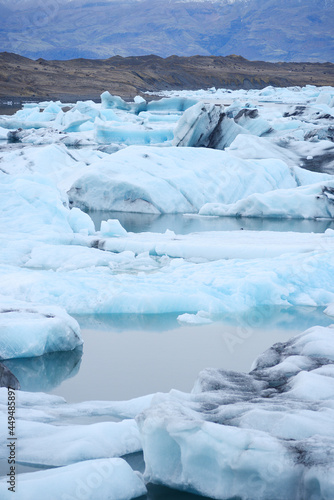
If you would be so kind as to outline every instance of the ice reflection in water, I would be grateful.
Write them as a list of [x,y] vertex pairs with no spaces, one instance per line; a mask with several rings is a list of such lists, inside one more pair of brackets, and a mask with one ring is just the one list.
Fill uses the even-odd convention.
[[33,392],[49,392],[59,385],[65,380],[75,376],[79,372],[83,350],[81,346],[72,351],[49,353],[42,356],[31,358],[11,359],[2,362],[16,377],[19,381],[22,390]]
[[51,392],[64,397],[69,402],[76,402],[88,400],[125,400],[155,392],[167,392],[173,388],[188,392],[192,389],[195,380],[202,369],[210,367],[249,372],[254,358],[276,342],[283,341],[315,325],[328,326],[333,320],[323,313],[323,308],[302,307],[294,308],[263,307],[254,309],[243,315],[217,318],[213,324],[196,326],[180,326],[177,321],[177,315],[118,315],[77,317],[81,325],[84,342],[84,354],[80,371],[75,377],[65,381]]
[[172,230],[178,234],[187,234],[192,232],[209,231],[230,231],[244,229],[244,230],[265,231],[281,231],[312,232],[321,233],[330,228],[334,229],[334,221],[329,219],[316,220],[294,219],[246,218],[224,217],[202,217],[194,215],[166,214],[162,215],[105,211],[88,211],[89,214],[95,224],[96,230],[100,230],[101,221],[109,219],[118,219],[124,228],[129,232],[143,232],[148,231],[153,232],[164,233],[167,229]]

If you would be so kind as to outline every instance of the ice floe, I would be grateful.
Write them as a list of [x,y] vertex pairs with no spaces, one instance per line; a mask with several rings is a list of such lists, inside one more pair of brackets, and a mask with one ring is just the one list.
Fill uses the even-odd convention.
[[15,300],[2,296],[0,298],[1,305],[0,312],[0,359],[20,358],[38,356],[51,352],[72,350],[79,346],[83,343],[80,333],[80,329],[76,320],[68,315],[65,310],[54,306],[42,306]]
[[168,395],[159,395],[153,399],[151,407],[138,416],[137,420],[141,431],[146,469],[146,480],[220,499],[235,497],[256,499],[306,498],[329,499],[334,493],[333,456],[334,452],[333,403],[334,392],[333,375],[333,328],[316,327],[284,343],[276,344],[257,359],[250,374],[208,369],[200,374],[191,395],[172,390]]
[[167,148],[131,146],[91,164],[73,184],[68,194],[72,206],[97,210],[108,210],[150,213],[196,213],[207,202],[233,203],[252,194],[287,188],[294,188],[304,183],[308,184],[332,177],[325,174],[312,173],[309,180],[299,175],[299,169],[291,169],[283,161],[274,159],[249,160],[239,159],[226,152],[203,148],[183,148],[171,147]]
[[108,458],[110,459],[89,460],[62,467],[30,473],[16,475],[17,487],[12,491],[8,490],[7,478],[0,480],[0,491],[2,499],[7,500],[16,495],[22,500],[28,500],[32,498],[47,498],[51,500],[70,500],[80,498],[97,498],[101,500],[130,500],[146,494],[146,487],[139,473],[135,473],[125,461],[119,458]]
[[281,189],[265,193],[255,193],[236,202],[228,204],[210,203],[203,206],[198,213],[202,215],[237,216],[247,217],[298,218],[310,219],[327,218],[333,219],[334,215],[334,180],[300,187],[294,189]]

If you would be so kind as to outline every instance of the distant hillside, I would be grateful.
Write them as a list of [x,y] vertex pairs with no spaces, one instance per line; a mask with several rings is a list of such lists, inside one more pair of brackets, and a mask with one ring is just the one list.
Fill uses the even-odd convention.
[[90,98],[98,98],[101,93],[106,90],[124,97],[132,97],[141,92],[171,89],[189,89],[208,88],[212,86],[230,88],[262,88],[268,85],[279,86],[287,86],[312,84],[317,85],[334,85],[334,63],[270,63],[258,61],[252,62],[239,56],[219,57],[212,56],[208,57],[203,56],[183,57],[174,56],[164,59],[154,55],[125,58],[118,56],[103,60],[76,59],[65,61],[47,61],[41,58],[36,61],[18,55],[0,52],[0,97],[14,96],[56,98],[69,98],[73,97]]
[[160,56],[222,55],[239,54],[251,60],[284,61],[334,62],[334,41],[333,34],[334,0],[211,0],[194,1],[182,0],[103,0],[94,2],[89,0],[54,0],[43,2],[32,0],[18,0],[11,2],[0,0],[1,27],[0,32],[0,47],[2,51],[14,52],[35,59],[41,57],[45,59],[96,58],[107,58],[115,55],[128,56],[154,53]]

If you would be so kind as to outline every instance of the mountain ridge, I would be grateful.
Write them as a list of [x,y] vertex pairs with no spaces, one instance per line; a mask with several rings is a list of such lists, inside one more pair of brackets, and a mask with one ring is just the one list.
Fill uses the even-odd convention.
[[0,97],[38,97],[57,99],[76,97],[98,99],[101,93],[106,90],[126,98],[148,91],[154,91],[185,89],[190,90],[213,87],[222,88],[261,88],[271,85],[275,86],[334,85],[334,63],[272,63],[257,61],[250,61],[238,55],[223,56],[200,56],[182,57],[175,55],[164,58],[154,55],[121,57],[115,56],[105,59],[77,59],[48,61],[42,58],[34,60],[15,54],[4,52],[0,54]]
[[237,0],[233,2],[168,0],[129,0],[125,2],[95,2],[76,0],[69,2],[51,1],[44,4],[28,0],[18,8],[17,2],[11,4],[0,0],[1,17],[0,46],[3,51],[15,52],[33,59],[40,57],[48,60],[77,58],[81,57],[99,59],[119,54],[123,56],[151,54],[153,47],[156,54],[165,57],[175,54],[182,56],[201,55],[225,55],[237,53],[251,60],[281,61],[334,62],[334,43],[332,21],[334,14],[334,0],[280,0]]

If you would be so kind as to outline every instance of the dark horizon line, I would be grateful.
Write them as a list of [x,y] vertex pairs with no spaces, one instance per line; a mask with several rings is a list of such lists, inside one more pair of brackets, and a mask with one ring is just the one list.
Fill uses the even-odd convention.
[[230,54],[225,56],[213,54],[207,55],[196,54],[189,56],[181,56],[174,54],[164,57],[152,53],[148,54],[123,56],[119,55],[119,54],[104,58],[96,57],[97,58],[78,57],[67,59],[46,59],[42,57],[33,58],[16,53],[15,52],[1,51],[0,56],[4,55],[15,56],[37,62],[42,60],[48,62],[66,62],[82,60],[89,61],[107,61],[116,58],[125,59],[138,58],[153,57],[158,59],[165,60],[172,58],[186,59],[195,58],[219,58],[223,59],[230,58],[241,59],[250,63],[261,63],[277,65],[302,64],[313,64],[334,65],[334,62],[330,61],[269,61],[257,59],[248,59],[243,56],[236,54]]

